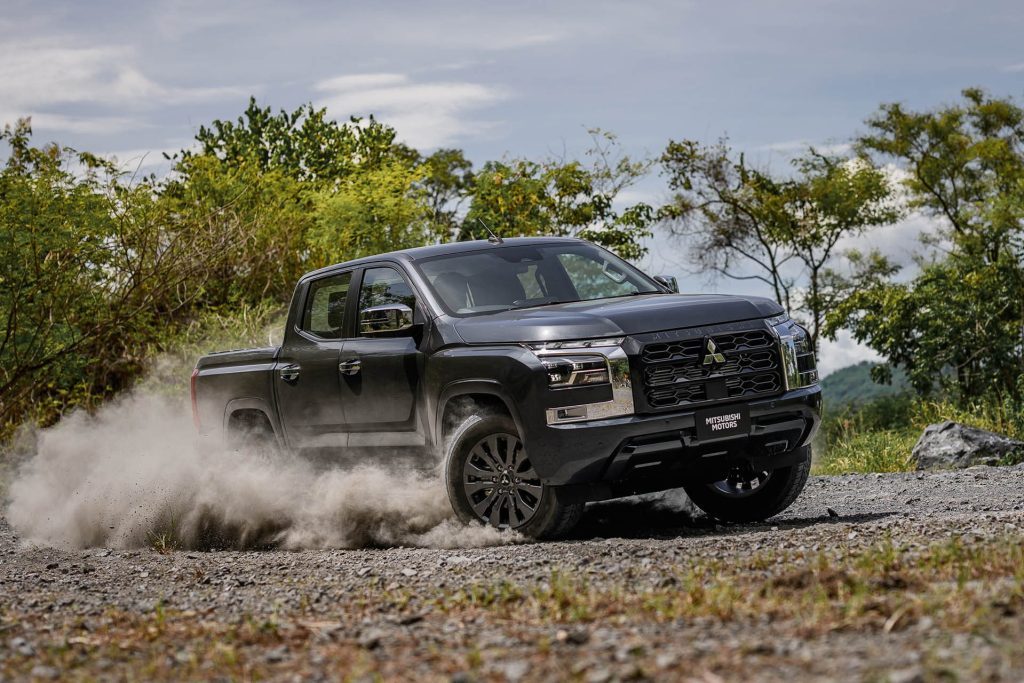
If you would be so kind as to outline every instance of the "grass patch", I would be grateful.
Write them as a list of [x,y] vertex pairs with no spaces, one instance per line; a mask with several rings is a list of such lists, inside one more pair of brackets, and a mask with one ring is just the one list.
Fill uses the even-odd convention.
[[[1024,406],[1012,400],[981,400],[965,403],[957,403],[950,400],[927,400],[904,394],[884,397],[856,408],[832,413],[826,407],[823,425],[814,445],[815,459],[813,473],[825,475],[851,473],[911,471],[916,467],[909,454],[927,425],[950,420],[1024,441]],[[1007,458],[1002,464],[1013,465],[1024,459],[1024,452]]]
[[616,581],[594,585],[583,572],[555,568],[547,581],[530,588],[505,581],[471,585],[453,595],[442,593],[425,599],[436,611],[464,619],[495,617],[520,623],[616,623],[707,618],[723,621],[755,621],[765,618],[794,625],[805,638],[841,628],[890,632],[927,617],[941,628],[967,632],[982,630],[1005,613],[1017,614],[1024,609],[1024,546],[1020,537],[992,539],[972,544],[956,538],[926,546],[900,545],[886,537],[866,548],[854,550],[770,552],[726,560],[700,560],[671,567],[654,585],[627,575]]
[[855,472],[898,472],[914,470],[914,465],[909,456],[919,434],[906,430],[881,430],[847,434],[836,442],[829,445],[821,456],[817,457],[812,470],[814,474],[831,475]]

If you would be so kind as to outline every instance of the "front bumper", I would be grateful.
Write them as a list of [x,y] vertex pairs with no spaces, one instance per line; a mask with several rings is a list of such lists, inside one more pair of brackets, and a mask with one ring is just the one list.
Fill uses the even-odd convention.
[[740,460],[771,468],[792,464],[793,452],[810,442],[820,423],[821,392],[819,386],[814,385],[790,391],[775,397],[739,402],[749,407],[751,426],[749,434],[701,441],[697,436],[693,410],[658,414],[634,415],[562,425],[548,425],[542,418],[526,427],[526,445],[535,469],[546,484],[558,486],[590,485],[596,488],[591,497],[607,497],[675,487],[688,478],[699,477],[712,478]]

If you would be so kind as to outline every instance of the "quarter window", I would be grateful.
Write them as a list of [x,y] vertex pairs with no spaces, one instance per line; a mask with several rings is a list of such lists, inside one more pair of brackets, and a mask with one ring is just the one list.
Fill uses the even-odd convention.
[[311,283],[303,316],[302,329],[325,339],[342,339],[347,297],[352,274],[347,272],[315,280]]

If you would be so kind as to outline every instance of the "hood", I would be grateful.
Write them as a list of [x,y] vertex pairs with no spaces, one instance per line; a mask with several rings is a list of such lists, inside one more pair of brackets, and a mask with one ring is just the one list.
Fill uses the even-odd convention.
[[621,336],[770,317],[784,312],[776,301],[759,297],[692,294],[651,294],[619,298],[577,302],[513,310],[458,319],[455,326],[460,336],[468,343],[518,343]]

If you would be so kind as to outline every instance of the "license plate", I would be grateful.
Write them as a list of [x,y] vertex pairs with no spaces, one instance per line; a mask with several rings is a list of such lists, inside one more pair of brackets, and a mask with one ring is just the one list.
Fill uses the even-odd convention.
[[697,438],[701,441],[711,439],[736,436],[749,434],[750,425],[749,410],[747,406],[733,406],[729,407],[702,410],[695,413]]

